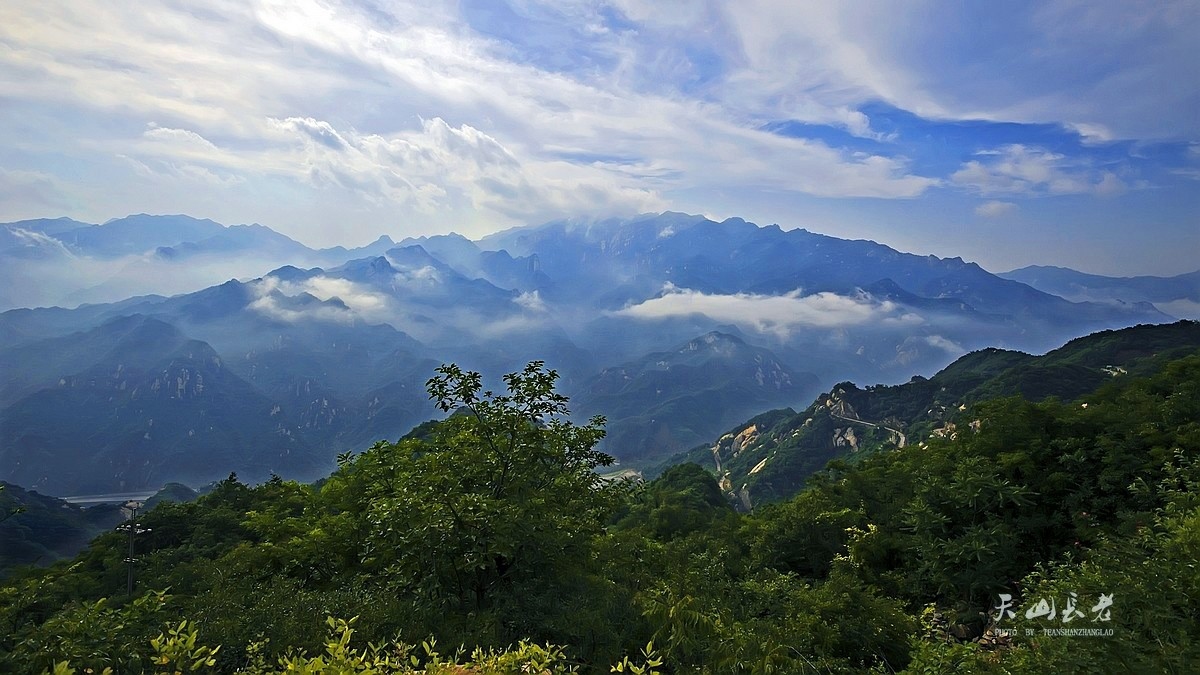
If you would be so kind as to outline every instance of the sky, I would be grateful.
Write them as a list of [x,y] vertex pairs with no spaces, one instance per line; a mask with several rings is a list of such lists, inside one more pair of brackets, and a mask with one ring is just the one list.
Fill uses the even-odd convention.
[[671,210],[875,240],[905,251],[967,258],[997,272],[1032,264],[1056,264],[1105,275],[1179,274],[1200,266],[1200,2],[1051,1],[1002,3],[846,2],[763,0],[467,0],[441,3],[374,0],[149,0],[103,3],[87,0],[13,0],[0,4],[0,221],[65,215],[93,223],[134,213],[184,213],[229,224],[260,222],[312,246],[360,245],[386,233],[396,238],[455,231],[475,238],[499,229],[563,218],[599,218]]

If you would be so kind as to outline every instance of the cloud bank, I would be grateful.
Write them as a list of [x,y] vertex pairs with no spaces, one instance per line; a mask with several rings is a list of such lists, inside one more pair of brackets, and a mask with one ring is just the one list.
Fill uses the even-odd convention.
[[950,177],[951,182],[983,195],[1057,195],[1089,193],[1104,196],[1119,194],[1128,188],[1124,182],[1110,171],[1096,169],[1070,160],[1063,155],[1040,148],[1015,144],[975,153],[982,159],[968,161]]
[[[292,322],[304,320],[334,321],[347,323],[359,320],[382,322],[393,318],[397,314],[389,296],[362,284],[340,278],[319,275],[305,279],[294,281],[283,281],[269,275],[253,283],[253,290],[258,296],[248,307],[254,311],[277,320]],[[304,303],[305,296],[311,296],[323,304]]]
[[658,319],[702,314],[717,322],[728,323],[785,339],[795,332],[806,328],[831,329],[871,325],[888,326],[917,325],[923,323],[924,319],[895,302],[876,299],[865,293],[849,296],[826,292],[804,295],[800,289],[783,295],[733,294],[711,294],[667,285],[660,296],[616,311],[615,315],[641,319]]

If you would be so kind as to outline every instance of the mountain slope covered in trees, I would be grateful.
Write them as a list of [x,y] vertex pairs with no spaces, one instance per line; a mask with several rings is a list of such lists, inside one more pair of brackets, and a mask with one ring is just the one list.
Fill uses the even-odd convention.
[[[74,562],[16,576],[0,588],[0,664],[34,673],[67,660],[75,667],[139,672],[156,659],[240,672],[319,672],[325,663],[376,662],[378,672],[450,672],[438,645],[464,645],[482,672],[600,671],[646,663],[645,672],[979,672],[1080,671],[1183,672],[1200,657],[1194,637],[1200,626],[1190,599],[1200,590],[1200,460],[1200,354],[1146,361],[1076,401],[992,398],[968,406],[974,425],[898,449],[828,466],[793,497],[741,515],[722,497],[712,474],[695,465],[675,466],[643,485],[601,480],[595,470],[612,460],[594,449],[603,429],[562,420],[567,401],[554,390],[556,376],[536,364],[506,377],[506,392],[485,394],[478,374],[445,366],[428,384],[442,410],[465,409],[404,439],[342,457],[337,472],[315,486],[275,479],[253,488],[231,477],[194,504],[161,504],[141,518],[137,597],[123,598],[125,539],[105,534]],[[1068,614],[1036,613],[1041,601],[1052,601]],[[1071,638],[1066,628],[1096,631],[1096,638]],[[1097,355],[1118,344],[1101,335]]]
[[1200,322],[1183,321],[1172,324],[1140,326],[1088,335],[1040,356],[999,349],[986,349],[963,356],[930,378],[916,377],[902,385],[860,387],[851,382],[840,383],[801,412],[785,409],[762,414],[731,428],[716,441],[694,448],[671,462],[695,461],[718,473],[724,490],[743,508],[790,497],[802,488],[806,479],[835,457],[855,461],[874,452],[927,442],[930,438],[953,437],[976,422],[972,406],[979,401],[1017,395],[1034,402],[1053,397],[1068,402],[1122,378],[1153,372],[1165,362],[1200,351]]

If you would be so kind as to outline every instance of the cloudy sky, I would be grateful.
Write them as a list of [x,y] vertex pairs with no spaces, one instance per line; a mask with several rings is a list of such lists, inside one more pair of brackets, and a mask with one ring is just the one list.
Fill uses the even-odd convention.
[[261,222],[311,245],[362,244],[385,232],[395,237],[451,231],[477,236],[506,227],[570,216],[626,215],[670,209],[879,241],[906,251],[970,258],[997,272],[1028,264],[1061,264],[1106,274],[1181,273],[1200,266],[1200,2],[1044,1],[1024,3],[804,2],[776,0],[467,0],[434,4],[381,0],[15,0],[0,4],[0,220],[65,215],[96,223],[133,212],[185,213],[229,223]]

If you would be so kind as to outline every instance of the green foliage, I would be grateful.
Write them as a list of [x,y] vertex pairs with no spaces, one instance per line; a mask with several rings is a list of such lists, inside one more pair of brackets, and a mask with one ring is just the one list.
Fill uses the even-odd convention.
[[15,644],[7,660],[33,671],[56,670],[63,661],[86,671],[99,672],[109,667],[117,672],[139,672],[149,665],[150,651],[147,646],[155,626],[161,621],[168,598],[164,592],[146,594],[125,607],[116,608],[106,598],[87,603],[73,603],[59,611],[34,632]]
[[113,527],[125,517],[117,505],[101,505],[84,508],[13,485],[0,482],[0,578],[6,577],[22,565],[49,565],[58,560],[72,558],[82,550],[93,537]]
[[640,530],[660,540],[666,540],[712,529],[721,521],[729,521],[735,513],[721,492],[713,476],[699,465],[688,463],[671,467],[656,480],[646,485],[636,493],[617,524],[619,528]]
[[742,537],[749,542],[755,566],[811,578],[822,578],[828,575],[836,557],[846,554],[852,530],[865,524],[865,517],[860,510],[845,507],[835,501],[826,493],[814,490],[800,494],[796,498],[783,503],[770,505],[746,523]]
[[[931,378],[915,377],[904,385],[859,387],[849,382],[839,383],[800,413],[777,411],[759,416],[732,428],[715,446],[722,472],[728,474],[728,485],[736,492],[745,488],[753,506],[786,499],[801,491],[809,478],[833,459],[841,458],[855,464],[875,453],[897,449],[902,433],[910,446],[926,442],[935,433],[950,437],[964,434],[972,422],[981,416],[974,406],[1014,395],[1032,403],[1049,400],[1072,401],[1127,379],[1151,375],[1200,348],[1200,322],[1182,321],[1167,325],[1148,325],[1087,335],[1041,357],[998,349],[986,349],[967,354]],[[679,457],[712,467],[713,445],[707,443]],[[756,433],[735,448],[734,438],[752,426]],[[847,429],[855,435],[853,445],[846,439]]]
[[143,508],[148,510],[153,508],[158,504],[162,502],[175,502],[184,503],[193,501],[200,496],[198,492],[185,485],[175,482],[169,482],[143,503]]
[[[482,391],[480,376],[446,365],[428,385],[447,418],[401,440],[341,458],[338,471],[317,486],[274,479],[252,488],[231,477],[192,503],[162,503],[140,517],[137,587],[172,590],[124,598],[126,540],[114,533],[100,536],[73,562],[21,573],[0,586],[0,671],[33,672],[164,672],[521,673],[530,672],[737,673],[1098,671],[1183,672],[1200,659],[1200,622],[1193,603],[1200,590],[1200,355],[1173,361],[1148,377],[1122,376],[1076,403],[1004,398],[981,402],[957,435],[849,462],[832,462],[796,497],[741,515],[731,508],[712,475],[698,465],[677,466],[639,487],[601,480],[600,419],[582,427],[565,421],[566,400],[554,392],[555,374],[537,363],[507,377],[503,395]],[[1017,632],[1001,643],[970,642],[988,629],[999,592],[1026,606],[1040,598],[1114,596],[1110,637],[1072,638],[1042,634],[1047,623],[1020,614],[1004,622]],[[789,414],[760,417],[764,430],[789,428]]]
[[567,411],[565,398],[552,390],[558,375],[535,361],[522,372],[507,375],[508,394],[483,393],[479,374],[444,365],[429,383],[431,396],[443,412],[463,407],[467,413],[454,415],[434,429],[429,440],[413,439],[377,444],[357,460],[367,473],[366,518],[371,527],[364,545],[364,563],[380,570],[403,592],[416,594],[432,603],[476,610],[493,607],[499,599],[518,600],[508,592],[540,576],[554,578],[586,557],[589,544],[616,508],[621,486],[604,483],[593,469],[612,464],[612,458],[593,449],[603,435],[601,417],[582,427],[561,418]]
[[212,668],[216,663],[215,655],[219,652],[220,647],[209,647],[197,644],[197,631],[185,620],[173,627],[168,627],[167,631],[152,639],[151,644],[154,653],[152,660],[157,672],[179,674],[200,672]]
[[629,673],[633,675],[661,675],[661,671],[656,669],[664,663],[658,656],[652,641],[642,648],[639,661],[631,661],[628,656],[623,657],[621,661],[611,667],[610,672]]
[[[7,495],[0,494],[0,505],[0,524],[12,517],[26,510],[24,506],[12,502]],[[0,493],[3,493],[8,486],[4,484],[0,484]]]

